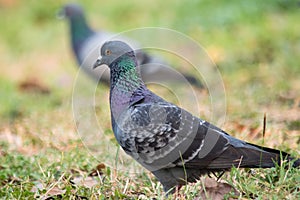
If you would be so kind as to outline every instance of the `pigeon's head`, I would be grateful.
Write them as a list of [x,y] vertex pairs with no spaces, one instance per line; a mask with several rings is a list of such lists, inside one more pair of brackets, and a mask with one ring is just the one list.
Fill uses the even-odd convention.
[[135,56],[133,50],[129,45],[124,42],[120,41],[108,41],[103,44],[100,51],[101,57],[100,59],[99,57],[93,66],[93,68],[95,68],[101,65],[107,65],[110,67],[113,62],[121,56],[125,55],[123,54],[128,54],[129,56],[134,58]]
[[59,11],[57,15],[60,18],[69,18],[69,19],[77,17],[83,17],[83,11],[82,7],[78,4],[74,3],[70,3],[65,5],[59,10]]

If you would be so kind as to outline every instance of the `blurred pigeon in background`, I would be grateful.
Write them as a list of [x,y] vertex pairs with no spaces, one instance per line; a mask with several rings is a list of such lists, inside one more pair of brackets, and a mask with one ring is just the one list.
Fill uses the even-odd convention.
[[[90,28],[87,22],[82,8],[80,5],[72,3],[73,4],[67,4],[62,8],[58,14],[60,18],[67,18],[69,22],[70,28],[71,39],[72,49],[76,57],[78,63],[81,67],[86,73],[97,81],[98,81],[100,77],[102,82],[109,84],[109,71],[104,69],[92,70],[92,66],[94,62],[97,58],[99,49],[104,42],[114,36],[115,34],[108,32],[104,31],[100,31],[96,32]],[[171,81],[178,82],[184,78],[191,84],[197,87],[202,88],[202,84],[193,76],[181,73],[181,75],[172,70],[162,66],[169,66],[162,58],[148,54],[140,50],[136,51],[137,59],[139,65],[147,64],[147,66],[141,67],[141,74],[143,79],[146,83],[151,82],[158,82]],[[128,38],[121,38],[125,41],[138,49],[139,46],[138,42]]]
[[[137,61],[132,48],[125,43],[120,41],[111,41],[103,44],[101,51],[102,58],[96,61],[94,68],[104,64],[109,66],[111,74],[110,91],[110,103],[112,127],[117,140],[127,154],[131,156],[143,166],[152,172],[161,183],[165,191],[170,193],[174,192],[176,187],[180,187],[188,182],[195,182],[201,175],[206,173],[223,172],[233,167],[246,168],[267,168],[274,167],[281,162],[281,158],[288,161],[294,160],[289,154],[281,151],[252,144],[246,142],[232,137],[222,130],[211,124],[199,118],[194,116],[185,110],[170,103],[148,90],[140,75],[136,69]],[[300,159],[294,161],[293,166],[296,167],[300,165]]]

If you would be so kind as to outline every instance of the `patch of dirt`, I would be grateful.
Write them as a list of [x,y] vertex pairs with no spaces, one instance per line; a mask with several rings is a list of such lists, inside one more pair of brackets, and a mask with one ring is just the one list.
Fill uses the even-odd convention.
[[[195,199],[196,200],[200,200],[200,199],[204,200],[208,199],[219,200],[223,200],[229,193],[233,194],[238,197],[239,194],[237,190],[227,183],[221,182],[217,182],[215,179],[206,177],[204,180],[202,180],[204,183],[204,187],[206,188],[201,188],[200,192],[200,196]],[[234,198],[230,198],[228,199],[232,199]]]
[[24,80],[19,83],[18,86],[19,90],[23,92],[34,93],[46,94],[50,94],[50,89],[42,83],[42,82],[35,78],[30,78],[25,80]]

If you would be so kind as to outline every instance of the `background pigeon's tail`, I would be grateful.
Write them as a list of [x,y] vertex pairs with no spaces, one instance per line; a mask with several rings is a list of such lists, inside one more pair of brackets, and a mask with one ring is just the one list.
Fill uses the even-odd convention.
[[198,79],[193,76],[185,74],[183,74],[183,75],[191,85],[193,85],[198,88],[204,88],[204,86]]
[[215,169],[220,168],[229,168],[233,166],[243,168],[266,168],[275,167],[276,163],[280,165],[281,161],[287,160],[289,162],[293,162],[293,167],[300,167],[300,159],[295,159],[285,152],[280,151],[275,149],[268,148],[255,145],[248,143],[247,142],[245,146],[239,147],[229,146],[219,157],[214,160],[209,164],[209,168]]

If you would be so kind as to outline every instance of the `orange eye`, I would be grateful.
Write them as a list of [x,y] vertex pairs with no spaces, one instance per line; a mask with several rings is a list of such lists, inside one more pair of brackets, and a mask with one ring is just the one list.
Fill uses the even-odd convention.
[[111,53],[111,51],[107,49],[105,52],[105,55],[110,55]]

